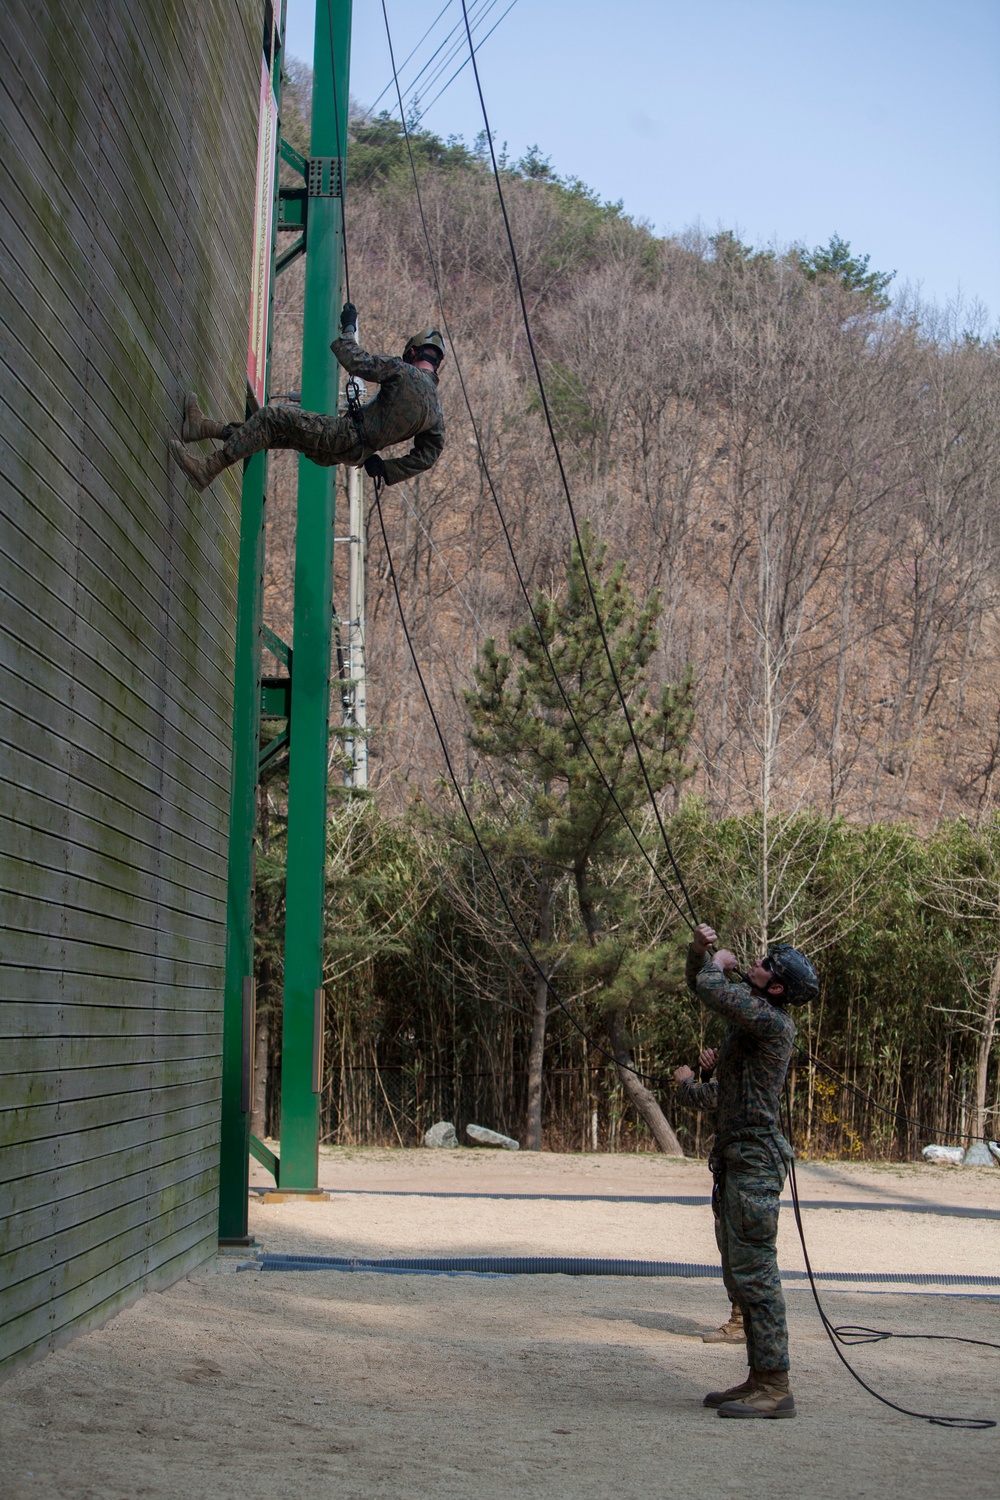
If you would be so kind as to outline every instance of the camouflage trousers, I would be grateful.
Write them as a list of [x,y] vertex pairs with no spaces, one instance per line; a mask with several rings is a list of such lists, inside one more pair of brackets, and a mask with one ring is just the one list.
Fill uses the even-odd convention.
[[785,1304],[777,1266],[776,1239],[780,1196],[787,1170],[776,1143],[761,1138],[732,1142],[710,1158],[714,1181],[712,1200],[716,1237],[721,1257],[724,1283],[732,1301],[742,1307],[747,1343],[748,1364],[759,1370],[787,1370],[789,1366]]
[[339,464],[358,466],[371,451],[361,440],[353,420],[348,416],[337,417],[304,411],[292,404],[264,405],[243,424],[229,424],[224,432],[223,453],[231,464],[263,450],[289,449],[301,452],[321,467]]

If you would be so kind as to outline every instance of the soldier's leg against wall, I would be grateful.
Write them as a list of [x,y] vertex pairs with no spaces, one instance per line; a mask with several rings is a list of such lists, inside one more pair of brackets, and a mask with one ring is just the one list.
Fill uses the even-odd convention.
[[262,450],[289,449],[303,453],[319,465],[330,465],[342,462],[357,462],[362,452],[356,428],[349,417],[333,417],[305,411],[294,405],[282,403],[262,407],[242,424],[231,424],[225,431],[222,451],[227,466]]
[[779,1201],[784,1179],[767,1148],[752,1141],[728,1147],[721,1220],[723,1227],[730,1276],[743,1309],[749,1360],[755,1369],[773,1371],[789,1369],[785,1305],[777,1267],[776,1244]]
[[367,452],[350,417],[329,417],[322,414],[306,412],[292,405],[279,404],[262,407],[243,424],[228,424],[219,434],[224,438],[223,447],[202,459],[193,455],[183,442],[171,441],[170,448],[173,456],[195,487],[201,491],[225,469],[264,449],[289,449],[302,453],[319,465],[327,466],[339,463],[359,464]]

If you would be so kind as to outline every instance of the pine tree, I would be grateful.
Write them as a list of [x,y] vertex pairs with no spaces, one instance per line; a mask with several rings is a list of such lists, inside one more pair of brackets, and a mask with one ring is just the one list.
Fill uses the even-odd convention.
[[[652,687],[647,676],[658,641],[659,596],[655,591],[640,608],[628,585],[624,563],[608,566],[606,549],[585,526],[581,549],[572,547],[563,599],[538,593],[532,603],[549,656],[531,619],[510,631],[506,655],[488,638],[475,669],[475,688],[466,694],[473,748],[494,763],[489,799],[506,817],[490,820],[495,848],[530,868],[535,892],[533,941],[547,977],[558,954],[559,986],[568,995],[586,993],[596,1005],[628,1097],[648,1123],[661,1149],[680,1154],[679,1143],[657,1102],[631,1069],[631,1049],[626,1033],[626,1013],[653,1001],[664,982],[666,954],[661,942],[644,948],[635,944],[634,882],[622,878],[623,865],[642,860],[618,810],[639,830],[648,809],[648,792],[605,652],[584,569],[586,562],[619,684],[625,695],[650,784],[657,796],[680,785],[694,769],[684,760],[693,723],[693,678],[688,670],[679,683]],[[542,1080],[547,1019],[553,1004],[544,978],[536,978],[529,1062],[526,1146],[541,1148]],[[567,700],[553,678],[554,665]],[[604,774],[598,773],[584,738]]]

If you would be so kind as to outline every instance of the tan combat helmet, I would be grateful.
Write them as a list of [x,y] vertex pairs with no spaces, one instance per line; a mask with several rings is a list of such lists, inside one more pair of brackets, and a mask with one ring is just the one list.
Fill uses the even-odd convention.
[[436,328],[419,332],[410,337],[404,347],[403,354],[404,360],[413,351],[419,350],[425,347],[437,350],[438,364],[444,359],[446,352],[446,345],[442,335]]

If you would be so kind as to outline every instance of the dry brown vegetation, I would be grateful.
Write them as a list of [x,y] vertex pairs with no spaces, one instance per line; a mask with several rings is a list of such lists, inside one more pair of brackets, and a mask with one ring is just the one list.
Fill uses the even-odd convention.
[[[537,156],[504,172],[529,313],[578,513],[626,566],[637,598],[657,587],[664,602],[651,682],[676,682],[690,665],[697,691],[693,778],[665,803],[698,903],[747,946],[781,935],[822,955],[824,999],[802,1022],[808,1044],[881,1102],[871,1107],[809,1068],[794,1095],[797,1126],[815,1149],[908,1153],[925,1137],[894,1112],[963,1132],[984,1120],[995,1044],[997,930],[976,892],[996,889],[996,771],[1000,758],[1000,521],[1000,345],[968,316],[887,301],[862,260],[832,271],[818,252],[754,252],[730,234],[657,239],[576,184],[559,183]],[[470,746],[465,692],[485,637],[501,641],[525,614],[493,495],[497,496],[528,589],[563,587],[572,531],[530,364],[494,183],[473,152],[420,135],[415,141],[432,261],[396,126],[355,120],[347,224],[362,343],[397,350],[412,330],[440,320],[438,277],[453,350],[441,377],[449,440],[439,464],[416,483],[387,490],[383,504],[406,617],[460,777],[468,786],[491,771]],[[344,807],[329,829],[327,966],[331,1021],[326,1126],[334,1140],[411,1140],[440,1112],[522,1129],[532,979],[487,883],[448,833],[441,757],[400,628],[380,533],[368,515],[367,626],[373,808]],[[612,1074],[557,1014],[545,1048],[545,1134],[552,1145],[641,1143]],[[258,938],[271,1021],[262,1020],[260,1066],[278,1067],[283,797],[275,782],[265,814]],[[267,623],[291,639],[295,457],[272,455],[265,590]],[[634,1002],[630,1023],[639,1063],[656,1069],[705,1038],[679,980],[668,1003]],[[299,389],[302,263],[279,280],[272,392]],[[656,941],[680,948],[684,929],[643,892],[644,870],[621,865],[640,913],[659,912]],[[285,127],[305,151],[306,78],[296,77],[286,103]],[[607,1045],[607,1014],[581,990],[584,1020]],[[430,803],[441,819],[405,822],[382,816]],[[335,600],[346,602],[346,548],[338,548]],[[459,378],[459,364],[492,484],[486,478]],[[954,892],[971,900],[975,934],[955,907]],[[566,906],[566,942],[579,915]],[[700,1123],[683,1130],[697,1150]]]
[[[904,816],[926,827],[944,815],[978,814],[991,802],[1000,737],[998,681],[1000,541],[997,508],[1000,360],[996,343],[967,334],[955,317],[904,305],[887,313],[837,279],[804,275],[798,255],[754,254],[729,235],[660,240],[577,191],[512,173],[506,184],[527,298],[578,511],[628,564],[634,591],[664,593],[659,669],[667,681],[692,662],[698,686],[698,789],[719,815],[776,799],[866,819]],[[424,167],[422,195],[454,344],[493,477],[528,586],[554,586],[564,571],[570,533],[565,504],[527,356],[515,285],[491,178],[468,156],[466,164]],[[502,637],[523,609],[452,358],[442,372],[449,444],[433,473],[387,493],[387,517],[408,618],[456,754],[471,775],[460,694],[484,633]],[[389,147],[380,171],[376,146],[347,203],[353,283],[364,344],[394,350],[415,327],[439,320],[433,273],[411,189]],[[407,659],[378,537],[371,534],[368,600],[371,748],[375,785],[428,790],[441,770],[439,753]],[[276,459],[268,538],[268,619],[290,632],[294,459]],[[297,389],[302,263],[279,283],[274,391]]]

